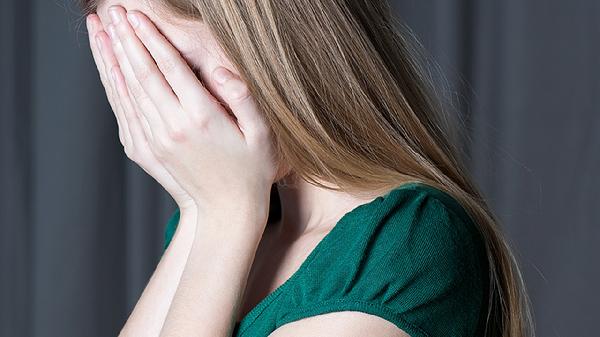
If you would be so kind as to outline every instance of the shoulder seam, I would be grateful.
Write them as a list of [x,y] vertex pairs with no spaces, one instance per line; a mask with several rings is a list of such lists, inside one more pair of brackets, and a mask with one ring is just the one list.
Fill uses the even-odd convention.
[[[478,240],[482,239],[477,226],[471,218],[466,219],[460,214],[458,214],[454,207],[448,205],[442,200],[436,196],[431,196],[431,198],[447,212],[453,214],[456,219],[464,228],[470,235],[472,240]],[[450,229],[453,229],[448,222],[444,224]],[[469,245],[472,249],[474,242],[470,242]],[[456,242],[456,238],[453,237],[456,245],[459,242]],[[465,214],[469,215],[465,211]]]

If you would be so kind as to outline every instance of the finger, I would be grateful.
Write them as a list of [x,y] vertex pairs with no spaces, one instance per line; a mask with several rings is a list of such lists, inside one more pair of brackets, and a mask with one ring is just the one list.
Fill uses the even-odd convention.
[[106,77],[106,73],[104,68],[104,64],[101,57],[98,47],[97,42],[95,37],[99,30],[98,28],[101,27],[101,23],[98,17],[94,14],[90,14],[87,18],[87,24],[89,43],[92,53],[93,58],[97,67],[102,83],[107,83]]
[[143,130],[146,136],[146,139],[152,141],[153,137],[152,130],[144,114],[140,112],[138,108],[137,109],[136,104],[133,104],[135,101],[131,99],[131,93],[128,89],[128,93],[130,98],[131,105],[135,112],[136,116],[140,121]]
[[237,120],[238,127],[247,138],[257,139],[268,135],[268,129],[263,117],[260,113],[258,107],[251,94],[246,84],[236,75],[224,67],[218,67],[213,71],[212,76],[217,84],[216,89],[217,93],[224,101]]
[[159,110],[155,105],[153,101],[144,90],[138,80],[135,76],[134,71],[120,42],[115,32],[114,25],[109,24],[108,29],[112,36],[116,36],[112,40],[114,52],[119,63],[129,90],[129,96],[135,104],[137,111],[141,113],[147,121],[151,131],[151,135],[150,139],[154,139],[159,134],[166,132],[167,128],[172,129],[171,122],[170,120],[164,120],[161,116]]
[[[112,78],[107,80],[105,87],[110,91],[111,101],[113,101],[111,105],[119,123],[119,129],[124,139],[122,143],[125,148],[131,146],[131,136],[129,132],[129,127],[126,118],[122,115],[121,108],[118,103],[118,99],[114,82]],[[114,67],[118,67],[118,63],[116,59],[107,35],[104,31],[100,31],[96,34],[96,38],[103,62],[104,68],[108,73],[107,78]]]
[[123,145],[126,155],[131,158],[131,154],[136,148],[136,141],[133,137],[131,130],[132,126],[130,122],[127,117],[127,112],[125,111],[123,101],[118,92],[117,83],[117,77],[116,72],[118,72],[118,66],[111,67],[110,78],[111,84],[115,91],[115,103],[117,110],[117,114],[119,118],[126,121],[125,124],[127,125],[122,128],[123,134],[127,135],[127,141]]
[[93,58],[97,68],[102,84],[105,89],[110,106],[117,122],[119,133],[119,139],[122,145],[125,145],[125,139],[123,133],[123,128],[126,127],[122,123],[116,111],[117,108],[114,103],[112,88],[109,81],[101,54],[98,48],[99,44],[96,35],[102,28],[102,24],[99,18],[96,14],[91,14],[86,18],[88,33],[89,43]]
[[146,93],[154,103],[165,122],[173,121],[167,124],[173,124],[174,118],[178,118],[177,112],[181,112],[181,106],[177,97],[169,84],[157,66],[154,60],[139,39],[129,24],[125,16],[125,10],[119,6],[112,6],[109,10],[112,19],[112,23],[115,27],[118,39],[124,50],[136,78]]
[[[131,119],[139,125],[137,125],[129,128],[132,139],[136,137],[139,139],[143,138],[147,141],[153,139],[152,130],[144,114],[140,112],[134,103],[135,102],[132,98],[131,92],[128,87],[121,68],[119,66],[116,74],[114,74],[115,87],[118,95],[121,101],[124,101],[123,110],[127,112],[124,115],[129,124]],[[143,137],[138,136],[140,129],[143,133]],[[140,144],[138,141],[136,144]]]
[[119,67],[113,67],[113,71],[112,75],[114,80],[117,93],[122,103],[122,107],[128,124],[134,151],[139,151],[147,147],[148,139],[145,131],[142,125],[142,121],[139,117],[135,110],[135,107],[132,105],[125,79]]
[[177,49],[165,38],[147,16],[138,11],[127,11],[127,18],[138,37],[155,61],[160,70],[177,96],[182,106],[189,111],[195,110],[200,106],[209,106],[216,103],[210,97],[210,93],[199,80],[193,71]]

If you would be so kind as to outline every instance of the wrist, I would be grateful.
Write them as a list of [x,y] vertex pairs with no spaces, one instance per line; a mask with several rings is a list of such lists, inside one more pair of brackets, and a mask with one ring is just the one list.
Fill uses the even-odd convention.
[[257,214],[253,208],[240,206],[236,204],[237,208],[219,209],[199,209],[197,215],[196,233],[198,238],[198,232],[202,232],[199,236],[210,235],[220,236],[224,239],[236,240],[239,239],[253,241],[262,237],[266,226],[266,217]]
[[179,207],[180,216],[179,217],[179,222],[178,227],[180,226],[191,227],[195,228],[197,224],[198,219],[198,215],[197,208],[195,207]]
[[216,217],[235,220],[236,219],[250,219],[259,222],[262,220],[266,223],[269,213],[270,193],[270,189],[266,191],[246,190],[237,191],[235,194],[224,195],[222,198],[215,195],[208,200],[207,199],[195,198],[193,203],[196,207],[190,209],[196,211],[201,219]]
[[201,256],[207,247],[211,247],[210,249],[212,256],[234,256],[237,262],[243,264],[249,263],[251,264],[259,245],[263,235],[265,226],[260,221],[246,218],[242,219],[235,217],[225,217],[217,215],[207,215],[202,215],[202,222],[196,225],[190,256]]
[[175,200],[177,205],[177,206],[182,214],[185,212],[186,213],[192,213],[196,212],[197,208],[197,205],[195,200],[191,199],[187,199],[184,201],[179,201]]

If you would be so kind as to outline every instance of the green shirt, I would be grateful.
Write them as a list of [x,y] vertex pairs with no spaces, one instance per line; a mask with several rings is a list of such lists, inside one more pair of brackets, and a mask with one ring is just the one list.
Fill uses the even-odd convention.
[[[391,322],[413,337],[433,337],[480,336],[485,318],[488,286],[488,268],[483,239],[462,206],[450,195],[436,188],[420,183],[408,183],[397,187],[386,194],[356,207],[342,217],[333,228],[317,245],[298,269],[290,278],[259,302],[235,327],[233,337],[265,337],[282,325],[307,317],[335,311],[358,311],[378,316]],[[164,249],[168,246],[179,220],[178,208],[167,223]]]

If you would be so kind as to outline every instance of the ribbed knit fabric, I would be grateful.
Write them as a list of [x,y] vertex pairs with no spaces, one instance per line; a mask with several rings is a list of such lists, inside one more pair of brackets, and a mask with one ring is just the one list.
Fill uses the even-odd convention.
[[[480,336],[486,308],[488,285],[488,267],[483,240],[474,224],[461,205],[450,195],[433,187],[419,183],[408,183],[400,186],[366,204],[359,205],[343,216],[334,227],[317,245],[298,269],[290,278],[259,302],[235,327],[233,337],[265,337],[282,325],[307,317],[337,311],[358,311],[378,316],[391,322],[413,337],[437,337]],[[178,208],[168,221],[165,233],[165,250],[170,242],[179,220]]]

